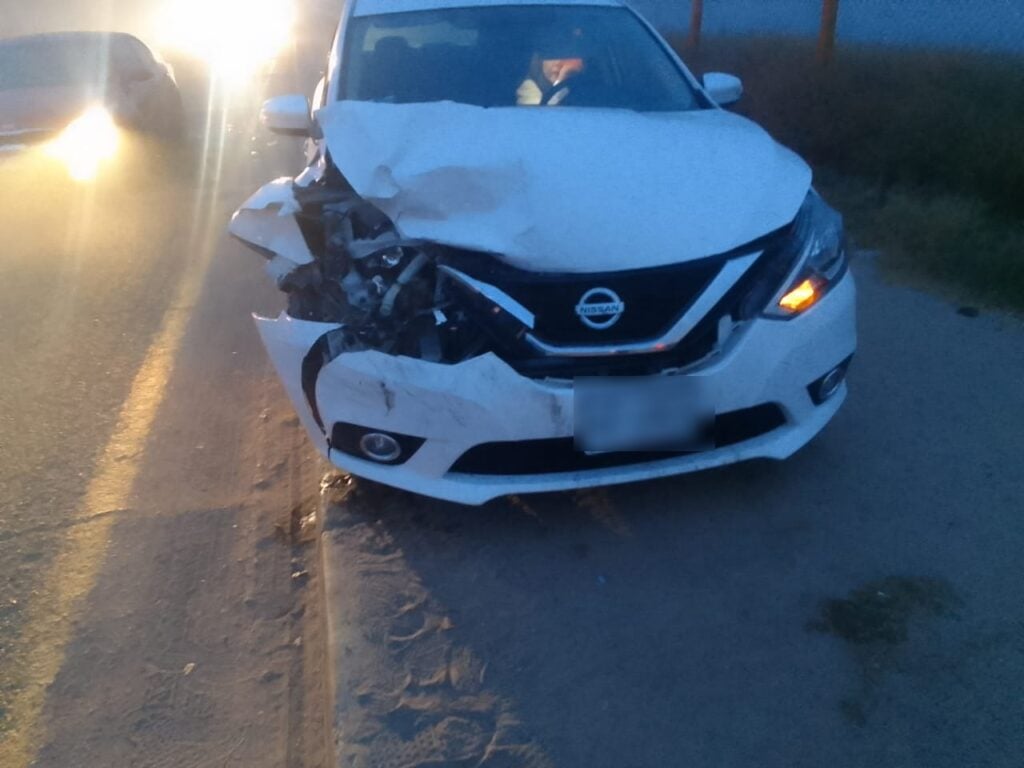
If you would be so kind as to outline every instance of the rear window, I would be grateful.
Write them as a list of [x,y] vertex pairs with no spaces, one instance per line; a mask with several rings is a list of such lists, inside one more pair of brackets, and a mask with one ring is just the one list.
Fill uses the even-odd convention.
[[704,107],[702,100],[658,41],[631,11],[624,8],[565,6],[495,6],[422,11],[353,18],[349,21],[340,95],[342,99],[396,103],[451,101],[487,107],[522,105],[626,108],[641,111],[683,111]]

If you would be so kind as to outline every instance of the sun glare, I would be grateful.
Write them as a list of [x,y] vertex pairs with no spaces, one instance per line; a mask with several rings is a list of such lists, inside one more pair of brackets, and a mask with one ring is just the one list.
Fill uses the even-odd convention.
[[243,85],[279,54],[291,41],[295,19],[293,0],[166,0],[166,5],[159,21],[162,41],[167,46],[206,61],[216,79],[235,85]]

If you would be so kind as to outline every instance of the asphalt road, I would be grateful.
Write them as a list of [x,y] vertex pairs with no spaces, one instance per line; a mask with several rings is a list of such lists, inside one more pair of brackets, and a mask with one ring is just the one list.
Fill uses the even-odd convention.
[[[255,127],[259,99],[270,93],[313,90],[317,74],[313,61],[286,59],[248,91],[209,101],[203,72],[183,67],[179,71],[190,113],[190,146],[177,153],[141,140],[128,141],[114,167],[94,185],[77,186],[33,156],[5,161],[0,179],[0,506],[0,767],[26,766],[316,766],[324,763],[322,646],[315,575],[300,521],[316,507],[323,468],[306,444],[258,342],[250,313],[279,311],[282,301],[262,273],[261,259],[226,237],[231,211],[263,182],[301,167],[298,141],[277,141]],[[21,14],[26,32],[60,19],[55,7],[49,15]]]

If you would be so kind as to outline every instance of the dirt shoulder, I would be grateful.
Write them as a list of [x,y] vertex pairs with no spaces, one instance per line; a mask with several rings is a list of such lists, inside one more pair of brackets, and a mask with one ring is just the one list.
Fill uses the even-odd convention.
[[1024,539],[1018,501],[1024,494],[1018,471],[1024,408],[1024,326],[1002,315],[958,315],[956,305],[881,280],[870,262],[854,263],[861,298],[861,350],[851,370],[851,398],[832,424],[810,446],[785,463],[757,462],[680,478],[596,491],[503,499],[481,508],[464,508],[339,478],[323,536],[335,702],[335,734],[341,766],[534,765],[653,768],[667,765],[910,766],[1015,765],[1022,706],[1016,693],[1024,684],[1024,650],[1018,631],[1024,612],[1007,585],[1024,577],[1019,555]]

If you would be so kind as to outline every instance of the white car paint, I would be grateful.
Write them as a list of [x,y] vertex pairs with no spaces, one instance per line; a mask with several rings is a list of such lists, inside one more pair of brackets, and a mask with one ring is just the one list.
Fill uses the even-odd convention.
[[402,466],[383,466],[331,450],[314,418],[297,376],[302,361],[316,339],[338,326],[300,321],[287,317],[257,320],[265,345],[305,426],[324,455],[338,466],[354,474],[417,493],[467,504],[480,504],[505,494],[551,491],[616,484],[691,472],[754,458],[786,459],[816,435],[838,410],[846,396],[846,387],[824,404],[815,406],[807,390],[808,383],[853,353],[856,346],[855,285],[849,273],[814,310],[790,321],[759,320],[732,336],[728,348],[707,366],[681,375],[700,377],[715,396],[713,407],[719,414],[771,401],[780,405],[788,421],[784,427],[739,445],[633,465],[575,472],[529,475],[466,475],[449,472],[455,461],[470,448],[488,442],[566,437],[572,435],[573,389],[571,382],[527,379],[490,353],[457,365],[443,365],[371,351],[345,354],[328,364],[319,376],[315,395],[323,423],[349,422],[428,438],[422,447]]
[[731,104],[739,100],[743,94],[743,85],[740,79],[730,74],[718,72],[707,72],[703,78],[703,85],[709,96],[720,106]]
[[276,255],[267,263],[266,272],[278,283],[299,266],[312,263],[314,258],[302,234],[294,215],[300,210],[293,191],[293,178],[280,178],[265,185],[250,197],[233,216],[229,226],[229,232],[241,240]]
[[811,186],[811,171],[805,163],[752,122],[720,109],[646,115],[628,110],[484,108],[448,102],[398,105],[339,101],[321,110],[317,116],[333,159],[355,190],[390,216],[403,236],[498,254],[513,266],[534,271],[591,272],[643,268],[678,263],[728,251],[791,222]]
[[262,125],[280,134],[291,135],[302,137],[307,137],[313,124],[311,116],[311,106],[309,100],[300,95],[287,95],[273,98],[265,102],[260,113],[260,121]]

